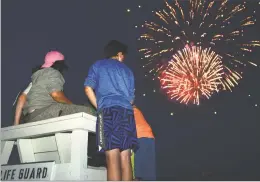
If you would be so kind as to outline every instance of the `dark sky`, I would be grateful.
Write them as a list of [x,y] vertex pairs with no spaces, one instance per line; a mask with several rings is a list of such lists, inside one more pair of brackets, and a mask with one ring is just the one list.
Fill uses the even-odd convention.
[[[83,104],[86,100],[83,88],[83,83],[90,65],[102,57],[103,46],[111,39],[116,39],[128,44],[130,48],[126,63],[134,71],[136,79],[136,102],[153,128],[156,138],[158,180],[202,180],[202,172],[212,172],[212,175],[204,179],[227,180],[260,180],[260,95],[260,88],[259,84],[260,74],[259,67],[247,67],[244,71],[244,77],[238,86],[232,92],[223,92],[213,96],[210,100],[204,100],[200,106],[186,106],[168,100],[164,94],[160,93],[159,86],[157,82],[145,77],[137,47],[137,38],[140,33],[134,26],[140,24],[146,19],[152,18],[151,13],[153,9],[162,7],[164,1],[156,0],[137,0],[125,1],[115,0],[111,1],[89,0],[66,1],[62,0],[21,0],[2,0],[2,7],[2,104],[2,127],[9,126],[13,123],[12,118],[12,104],[17,94],[30,80],[31,68],[42,63],[45,55],[49,50],[56,49],[64,53],[70,69],[65,75],[65,92],[68,97],[77,104]],[[260,40],[258,21],[251,35]],[[258,3],[254,3],[250,8],[259,7]],[[259,53],[253,58],[259,61]],[[143,6],[138,9],[138,5]],[[129,8],[130,12],[125,11]]]

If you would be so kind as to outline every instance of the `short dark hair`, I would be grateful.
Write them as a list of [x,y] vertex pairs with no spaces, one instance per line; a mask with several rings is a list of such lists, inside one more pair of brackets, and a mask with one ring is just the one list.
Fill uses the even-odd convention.
[[111,40],[104,48],[104,52],[105,58],[110,58],[117,55],[120,52],[122,52],[122,54],[126,55],[128,51],[128,49],[127,45],[124,44],[116,40]]
[[61,74],[66,70],[68,70],[68,66],[66,65],[64,60],[60,61],[57,61],[54,63],[53,64],[51,67],[54,69],[58,70]]

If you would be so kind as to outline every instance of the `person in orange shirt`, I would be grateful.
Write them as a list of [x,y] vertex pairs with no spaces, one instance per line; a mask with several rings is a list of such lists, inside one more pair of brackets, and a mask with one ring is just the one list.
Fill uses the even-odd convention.
[[134,105],[133,107],[135,120],[136,124],[137,136],[139,144],[139,148],[134,154],[134,175],[136,180],[156,181],[156,171],[155,150],[155,139],[154,135],[150,126],[147,122],[141,111]]

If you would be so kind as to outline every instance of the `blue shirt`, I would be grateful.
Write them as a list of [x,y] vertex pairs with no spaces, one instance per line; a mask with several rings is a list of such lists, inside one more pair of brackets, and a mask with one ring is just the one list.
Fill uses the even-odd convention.
[[106,59],[95,62],[89,69],[88,76],[85,80],[84,86],[88,86],[94,89],[96,94],[98,110],[104,108],[115,106],[120,106],[128,109],[132,109],[131,101],[135,100],[134,99],[134,79],[133,72],[123,63],[117,60],[113,59]]

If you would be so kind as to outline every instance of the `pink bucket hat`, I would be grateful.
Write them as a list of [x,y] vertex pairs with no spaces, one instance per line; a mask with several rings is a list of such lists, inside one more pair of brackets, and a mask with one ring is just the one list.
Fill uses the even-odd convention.
[[45,57],[45,61],[43,62],[45,62],[42,66],[42,68],[48,68],[52,66],[56,61],[63,61],[64,59],[64,55],[61,53],[57,51],[51,51],[47,53]]

